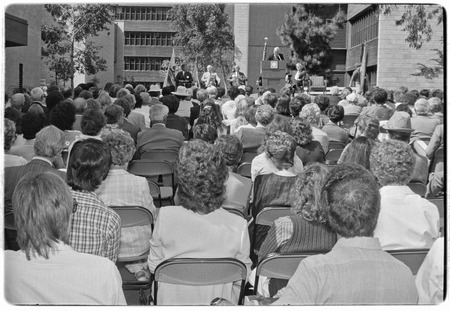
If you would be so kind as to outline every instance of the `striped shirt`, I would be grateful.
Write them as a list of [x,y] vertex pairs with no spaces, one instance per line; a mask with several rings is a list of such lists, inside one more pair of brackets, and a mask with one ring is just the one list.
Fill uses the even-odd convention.
[[107,207],[95,193],[86,191],[77,191],[71,190],[72,196],[78,203],[78,209],[73,215],[69,242],[73,249],[79,252],[92,254],[108,258],[114,262],[116,262],[119,250],[121,221],[119,215],[111,209]]

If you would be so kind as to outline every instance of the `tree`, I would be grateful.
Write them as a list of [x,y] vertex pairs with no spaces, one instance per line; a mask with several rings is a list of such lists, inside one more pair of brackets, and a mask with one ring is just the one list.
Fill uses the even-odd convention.
[[286,14],[284,23],[277,29],[277,33],[283,44],[290,45],[291,49],[294,53],[292,60],[293,63],[300,62],[305,66],[309,74],[319,74],[324,75],[325,71],[331,66],[332,58],[330,43],[336,34],[337,29],[344,21],[344,14],[340,9],[329,23],[325,21],[314,14],[318,5],[310,5],[296,4],[291,11]]
[[169,18],[171,19],[173,27],[177,32],[174,38],[174,44],[180,47],[181,53],[179,56],[182,62],[194,64],[198,82],[198,74],[204,71],[208,64],[221,68],[225,75],[231,71],[232,64],[234,57],[240,55],[234,43],[234,35],[231,27],[228,23],[228,14],[225,13],[225,4],[177,4],[169,12]]
[[98,35],[100,31],[107,30],[112,21],[112,12],[109,5],[101,4],[79,4],[75,5],[61,4],[47,4],[43,6],[52,15],[54,22],[50,25],[44,24],[41,29],[41,37],[44,43],[41,54],[49,68],[54,71],[56,79],[60,78],[65,81],[70,76],[72,89],[73,87],[73,80],[75,71],[94,75],[98,72],[106,69],[106,60],[100,57],[98,52],[101,47],[94,44],[90,39]]
[[[421,49],[424,43],[428,42],[432,39],[433,29],[432,25],[440,25],[444,19],[444,12],[442,7],[438,5],[402,5],[401,7],[404,11],[400,19],[395,21],[396,25],[403,27],[402,31],[406,32],[406,36],[405,40],[411,48],[417,49]],[[437,78],[443,72],[444,58],[443,49],[432,49],[437,53],[437,58],[430,60],[436,63],[435,65],[427,65],[420,63],[416,64],[418,65],[417,72],[412,74],[415,76],[423,76],[428,79]],[[386,15],[391,13],[393,8],[399,8],[399,5],[380,5],[379,10],[381,13]],[[439,40],[443,43],[443,37]]]

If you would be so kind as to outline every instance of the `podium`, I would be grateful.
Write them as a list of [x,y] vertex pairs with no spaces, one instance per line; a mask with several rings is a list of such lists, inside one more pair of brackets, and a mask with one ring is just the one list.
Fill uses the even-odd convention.
[[285,80],[285,76],[287,72],[286,65],[287,62],[284,60],[281,61],[277,60],[268,60],[264,61],[261,61],[262,77],[262,87],[271,87],[275,89],[279,94],[280,89],[285,86],[286,82]]

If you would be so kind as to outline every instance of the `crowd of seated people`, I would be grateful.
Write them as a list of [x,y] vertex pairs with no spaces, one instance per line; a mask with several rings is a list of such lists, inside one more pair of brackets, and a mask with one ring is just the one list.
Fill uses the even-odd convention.
[[[364,94],[358,94],[350,87],[333,87],[331,95],[298,93],[287,85],[277,93],[273,88],[260,88],[255,95],[249,85],[226,89],[216,86],[205,88],[167,87],[109,83],[102,88],[92,83],[82,83],[74,89],[51,86],[46,94],[38,87],[13,94],[6,102],[4,118],[4,215],[13,214],[15,229],[5,228],[5,265],[15,268],[6,269],[5,298],[13,304],[91,304],[118,305],[126,303],[121,286],[118,258],[139,255],[149,249],[148,260],[129,262],[124,266],[139,282],[152,282],[151,275],[160,263],[170,258],[236,258],[247,267],[247,287],[252,288],[255,268],[271,253],[288,254],[306,252],[324,253],[304,260],[290,280],[273,279],[261,280],[256,292],[275,304],[410,304],[442,301],[442,285],[436,284],[430,289],[432,262],[439,262],[443,217],[431,198],[444,200],[445,186],[444,160],[436,155],[445,148],[445,128],[443,115],[444,95],[441,90],[408,90],[405,86],[392,90],[375,87]],[[198,288],[168,284],[160,284],[157,301],[161,305],[205,305],[216,296],[237,305],[239,286],[235,283]],[[131,162],[147,160],[154,151],[171,153],[166,159],[174,170],[174,197],[162,204],[151,191],[147,179],[127,171]],[[386,252],[394,250],[434,248],[427,258],[415,283],[408,268]],[[154,230],[147,226],[124,228],[114,206],[141,206],[153,214]],[[257,215],[267,207],[290,208],[292,215],[277,218],[271,226],[255,224]],[[337,149],[341,153],[335,163],[328,162],[327,157]],[[53,273],[62,276],[49,282],[45,275]],[[338,282],[323,282],[326,272]],[[82,276],[89,286],[80,286]],[[163,186],[161,177],[156,183]]]

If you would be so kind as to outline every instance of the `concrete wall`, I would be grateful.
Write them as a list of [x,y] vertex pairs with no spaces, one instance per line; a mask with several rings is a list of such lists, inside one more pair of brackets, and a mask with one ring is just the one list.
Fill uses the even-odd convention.
[[40,80],[46,76],[41,76],[42,71],[41,50],[41,29],[43,5],[11,5],[5,8],[5,12],[25,20],[28,22],[28,41],[27,46],[13,47],[4,48],[4,62],[5,66],[4,73],[4,85],[5,91],[11,95],[14,88],[19,87],[19,64],[23,64],[23,87],[30,89],[40,85]]
[[418,90],[426,88],[431,89],[444,88],[443,76],[431,80],[424,77],[418,77],[411,75],[417,71],[417,63],[422,63],[428,65],[436,65],[431,59],[436,58],[436,52],[432,49],[443,49],[441,41],[444,31],[444,24],[438,25],[434,24],[432,38],[430,42],[424,44],[421,49],[410,48],[405,40],[406,36],[405,32],[401,31],[401,27],[395,25],[395,20],[399,19],[402,13],[400,5],[399,10],[393,10],[391,15],[380,15],[379,29],[378,60],[378,78],[377,85],[384,88],[393,89],[403,85],[409,88]]

